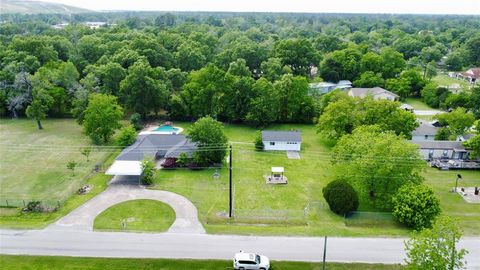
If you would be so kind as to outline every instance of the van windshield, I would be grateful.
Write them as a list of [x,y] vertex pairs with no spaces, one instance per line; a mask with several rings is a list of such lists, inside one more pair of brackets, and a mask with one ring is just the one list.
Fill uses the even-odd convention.
[[256,255],[256,260],[257,264],[260,264],[260,256],[258,255]]

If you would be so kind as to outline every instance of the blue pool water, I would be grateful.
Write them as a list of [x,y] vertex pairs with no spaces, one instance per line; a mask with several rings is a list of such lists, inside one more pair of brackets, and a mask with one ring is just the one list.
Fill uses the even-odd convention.
[[179,129],[170,125],[163,125],[159,127],[154,130],[155,131],[163,132],[168,133],[178,133],[178,131]]

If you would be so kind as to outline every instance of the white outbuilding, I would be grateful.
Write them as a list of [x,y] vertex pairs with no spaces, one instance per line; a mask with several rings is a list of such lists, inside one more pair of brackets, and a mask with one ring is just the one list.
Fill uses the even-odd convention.
[[264,146],[264,150],[290,151],[301,151],[301,144],[302,140],[300,131],[262,131],[262,139]]

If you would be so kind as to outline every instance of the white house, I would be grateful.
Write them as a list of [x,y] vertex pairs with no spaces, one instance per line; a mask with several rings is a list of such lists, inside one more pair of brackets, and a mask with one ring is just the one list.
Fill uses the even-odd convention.
[[470,83],[472,84],[476,84],[477,81],[480,77],[480,68],[476,67],[478,68],[472,68],[464,72],[458,74],[458,78],[461,78],[466,80]]
[[437,132],[439,128],[434,126],[431,124],[427,122],[423,121],[419,121],[419,127],[416,128],[412,133],[412,141],[433,141]]
[[353,97],[364,98],[368,96],[370,96],[375,100],[384,99],[388,100],[395,101],[399,100],[400,97],[396,94],[389,91],[380,87],[374,87],[372,88],[351,88],[348,93],[349,96]]
[[262,131],[262,139],[264,146],[264,150],[290,151],[300,151],[301,147],[301,131]]
[[462,142],[454,141],[409,141],[418,145],[421,156],[426,160],[439,159],[443,159],[462,160],[467,159],[469,154],[468,150],[464,147]]

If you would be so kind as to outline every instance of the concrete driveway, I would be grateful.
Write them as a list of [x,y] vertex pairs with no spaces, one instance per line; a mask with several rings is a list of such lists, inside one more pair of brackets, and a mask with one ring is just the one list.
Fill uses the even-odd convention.
[[175,212],[176,216],[176,220],[167,232],[172,233],[178,233],[201,234],[206,233],[201,223],[199,222],[196,208],[189,200],[182,196],[172,192],[156,190],[149,190],[143,187],[136,185],[111,184],[106,190],[79,207],[53,224],[46,228],[47,231],[61,231],[65,230],[84,231],[93,231],[93,226],[95,218],[102,212],[113,205],[130,200],[146,199],[157,200],[167,204],[171,206]]

